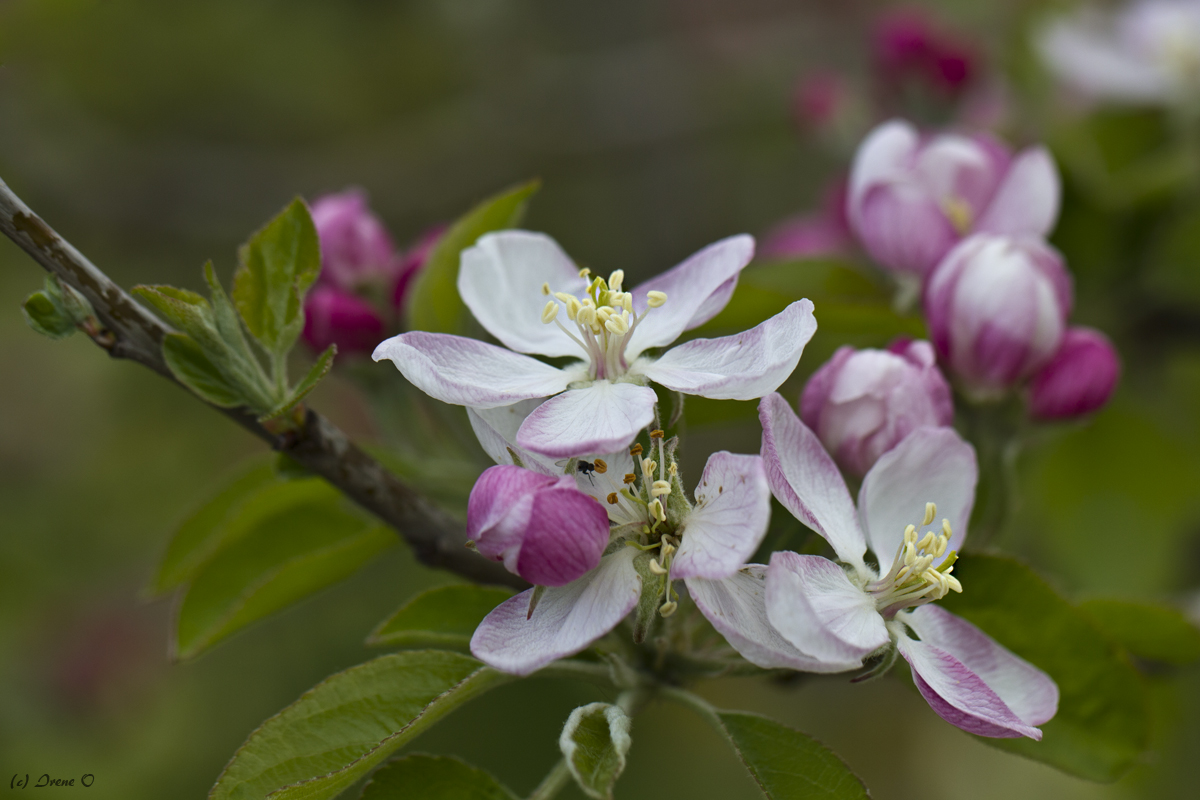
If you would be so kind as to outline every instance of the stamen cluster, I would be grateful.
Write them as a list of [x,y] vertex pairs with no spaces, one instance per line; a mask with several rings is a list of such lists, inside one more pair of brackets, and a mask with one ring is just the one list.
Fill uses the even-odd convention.
[[[937,567],[933,567],[934,561],[945,555],[952,532],[949,521],[943,518],[941,533],[928,532],[918,540],[917,525],[908,525],[890,571],[883,577],[867,586],[867,590],[874,596],[876,607],[884,617],[890,619],[900,610],[939,600],[951,591],[962,593],[962,585],[951,573],[958,554],[952,550]],[[937,514],[936,504],[926,503],[926,511],[921,527],[931,525]]]
[[[594,380],[620,378],[628,369],[629,365],[625,358],[625,349],[639,322],[654,308],[662,306],[667,299],[665,293],[658,291],[647,292],[647,307],[641,314],[633,315],[633,295],[622,290],[624,277],[623,269],[611,272],[608,281],[598,275],[589,283],[586,295],[581,299],[565,292],[553,292],[547,282],[542,285],[542,294],[556,298],[546,302],[541,317],[544,324],[554,323],[582,348],[590,362],[589,376]],[[575,324],[577,335],[567,328],[558,318],[560,307],[565,307],[568,319]],[[580,278],[590,277],[590,270],[585,268],[580,271]]]

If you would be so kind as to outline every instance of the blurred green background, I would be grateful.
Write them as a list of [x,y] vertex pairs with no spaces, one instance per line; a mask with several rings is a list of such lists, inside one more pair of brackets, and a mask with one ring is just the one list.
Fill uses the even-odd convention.
[[[796,130],[791,97],[798,76],[822,66],[860,77],[866,68],[869,26],[884,3],[684,0],[600,4],[493,0],[194,1],[0,0],[0,176],[41,215],[120,283],[170,283],[198,289],[204,259],[230,274],[237,244],[292,198],[362,185],[399,243],[505,186],[536,175],[545,181],[525,225],[554,235],[574,257],[599,269],[651,275],[719,237],[743,231],[760,234],[781,218],[813,206],[848,155]],[[400,547],[347,582],[233,638],[190,664],[167,663],[171,602],[142,600],[141,590],[174,525],[260,447],[258,442],[145,369],[109,361],[83,337],[51,343],[24,326],[18,304],[41,283],[41,270],[6,239],[0,248],[0,720],[0,795],[13,774],[96,775],[87,796],[125,800],[203,797],[226,761],[254,727],[328,674],[371,657],[362,641],[375,624],[413,594],[450,578],[422,568]],[[1099,594],[1197,605],[1200,561],[1200,252],[1195,187],[1170,185],[1137,194],[1119,184],[1171,136],[1161,114],[1112,114],[1081,123],[1051,113],[1021,43],[1033,3],[931,5],[1009,75],[1020,99],[1006,134],[1048,139],[1067,174],[1067,201],[1055,240],[1078,280],[1076,322],[1101,326],[1115,338],[1127,371],[1114,403],[1090,422],[1042,431],[1020,459],[1020,512],[991,544],[1026,558],[1073,598]],[[891,679],[855,687],[837,675],[786,686],[733,680],[700,687],[717,704],[766,712],[830,744],[881,798],[1108,798],[1188,796],[1200,742],[1200,674],[1194,669],[1149,678],[1160,722],[1145,762],[1112,787],[1090,784],[985,746],[939,720],[909,686]],[[557,758],[556,738],[568,711],[600,690],[535,679],[500,690],[434,728],[414,749],[460,754],[526,793]],[[617,797],[758,797],[732,753],[688,712],[656,705],[635,722],[632,758]],[[758,449],[752,425],[697,407],[687,457],[701,463],[709,448]],[[321,386],[313,405],[364,440],[377,430],[353,384],[341,376]],[[806,374],[848,337],[846,330],[824,325],[785,392],[794,399]],[[883,344],[886,335],[870,330],[854,343]],[[1100,161],[1083,159],[1079,141],[1093,144]]]

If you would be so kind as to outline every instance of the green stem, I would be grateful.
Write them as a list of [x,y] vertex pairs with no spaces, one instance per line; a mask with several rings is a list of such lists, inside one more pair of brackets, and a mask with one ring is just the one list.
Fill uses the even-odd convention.
[[535,673],[535,677],[568,678],[583,680],[606,686],[614,686],[612,674],[608,666],[572,660],[566,660],[550,664]]
[[561,759],[529,796],[528,800],[549,800],[557,795],[567,784],[571,778],[566,759]]
[[728,735],[717,713],[716,708],[699,696],[689,691],[674,687],[664,686],[659,688],[659,694],[663,697],[690,708],[701,716],[720,733],[724,736]]

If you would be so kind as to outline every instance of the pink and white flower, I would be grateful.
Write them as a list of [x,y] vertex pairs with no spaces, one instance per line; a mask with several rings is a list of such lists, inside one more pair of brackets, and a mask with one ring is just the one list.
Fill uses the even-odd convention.
[[1121,371],[1120,360],[1112,344],[1103,333],[1090,328],[1074,327],[1067,330],[1061,345],[1050,361],[1035,374],[1029,384],[1028,412],[1035,419],[1048,420],[1076,418],[1097,411],[1107,403],[1116,387]]
[[944,366],[967,393],[979,399],[997,398],[1030,376],[1054,355],[1061,343],[1072,303],[1072,282],[1060,254],[1038,238],[977,234],[961,242],[931,273],[924,291],[924,311],[931,339]]
[[322,266],[320,281],[350,292],[355,292],[365,287],[390,288],[398,272],[400,264],[393,242],[384,225],[368,206],[366,194],[357,188],[343,192],[321,196],[314,201],[311,208],[312,219],[320,240]]
[[1043,60],[1052,72],[1071,88],[1090,99],[1137,104],[1194,103],[1200,87],[1200,3],[1195,0],[1143,0],[1127,4],[1115,13],[1104,13],[1094,8],[1086,8],[1076,13],[1054,19],[1037,33],[1035,44]]
[[[576,487],[606,508],[610,527],[608,544],[598,566],[563,586],[529,590],[502,603],[479,625],[471,641],[471,653],[492,667],[515,674],[528,674],[557,659],[573,655],[613,629],[641,603],[662,616],[669,616],[678,606],[673,582],[683,579],[692,597],[738,590],[739,571],[758,546],[766,532],[770,513],[770,493],[760,456],[717,452],[710,457],[694,493],[695,504],[686,499],[673,457],[660,437],[648,457],[635,459],[626,449],[585,462],[594,469],[579,472],[573,459],[565,467],[575,474]],[[561,479],[564,468],[514,446],[511,440],[533,402],[516,411],[511,407],[470,411],[473,426],[490,455],[504,463],[511,462],[513,453],[528,468]],[[712,621],[720,630],[725,621],[718,614]],[[720,587],[728,580],[735,584],[726,591]]]
[[[409,381],[439,401],[479,409],[497,408],[532,399],[549,398],[526,417],[515,440],[523,448],[554,459],[622,449],[652,420],[656,398],[650,381],[680,392],[719,399],[755,399],[777,388],[791,373],[816,328],[811,301],[801,300],[749,331],[723,338],[691,340],[655,358],[645,355],[714,317],[728,302],[740,273],[753,256],[753,238],[742,235],[716,242],[670,270],[626,292],[623,271],[617,270],[606,280],[579,269],[553,240],[539,233],[508,231],[486,235],[463,253],[457,287],[465,303],[484,328],[505,346],[500,347],[469,338],[417,331],[390,338],[375,348],[374,360],[391,359]],[[560,369],[531,356],[582,358]]]
[[800,415],[843,469],[861,478],[879,458],[918,428],[948,426],[953,423],[954,409],[950,387],[936,365],[936,354],[928,342],[903,339],[892,344],[887,350],[842,348],[813,374],[806,385],[800,400]]
[[[763,430],[763,457],[772,494],[795,516],[830,542],[839,561],[788,552],[773,553],[761,591],[736,607],[741,618],[732,623],[744,631],[759,631],[759,639],[746,642],[731,641],[749,660],[764,667],[787,667],[801,656],[825,665],[825,672],[861,668],[864,659],[897,653],[908,661],[918,689],[941,718],[980,736],[1042,738],[1039,728],[1057,711],[1058,688],[1045,673],[1002,647],[974,625],[929,603],[962,588],[951,573],[973,503],[978,470],[973,448],[948,427],[917,430],[876,462],[861,485],[857,508],[835,464],[812,431],[803,424],[781,396],[772,393],[759,404]],[[864,561],[868,544],[881,565],[879,571]],[[941,524],[928,531],[940,507],[944,515]]]
[[1057,168],[1045,147],[1030,147],[1013,156],[1006,146],[989,137],[943,133],[923,137],[911,123],[894,119],[874,129],[861,144],[851,170],[847,213],[850,225],[869,254],[884,268],[908,276],[909,281],[922,278],[964,237],[973,233],[1044,236],[1051,230],[1058,216],[1061,190]]

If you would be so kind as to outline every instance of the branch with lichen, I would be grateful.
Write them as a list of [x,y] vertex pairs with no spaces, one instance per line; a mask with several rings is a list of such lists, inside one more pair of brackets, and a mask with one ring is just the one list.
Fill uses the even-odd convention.
[[[342,491],[346,496],[396,530],[424,564],[452,572],[476,582],[524,586],[516,576],[465,548],[465,528],[353,443],[337,426],[311,409],[300,406],[299,425],[282,429],[243,408],[213,407],[281,453]],[[169,369],[162,352],[163,338],[173,330],[148,311],[33,212],[0,179],[0,230],[45,269],[90,303],[92,315],[80,321],[79,328],[113,358],[131,360],[182,386]]]

